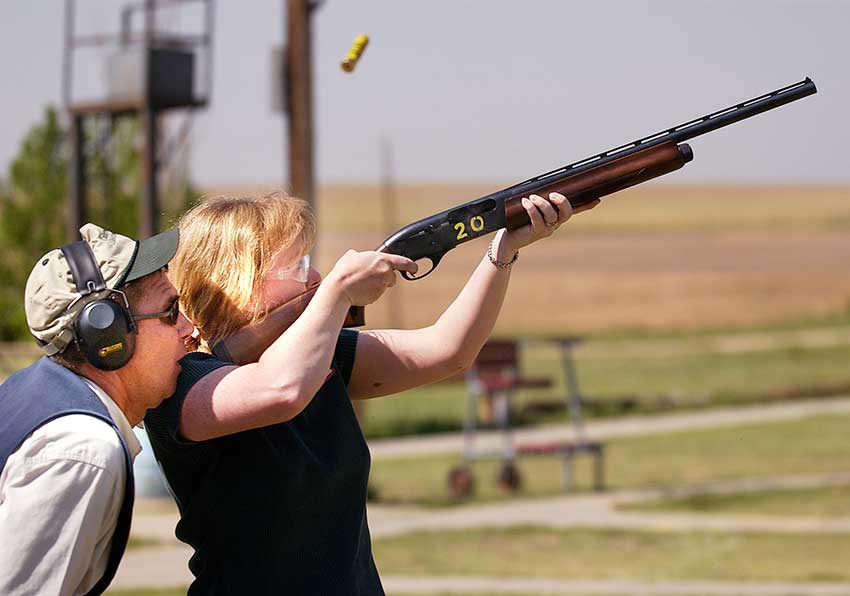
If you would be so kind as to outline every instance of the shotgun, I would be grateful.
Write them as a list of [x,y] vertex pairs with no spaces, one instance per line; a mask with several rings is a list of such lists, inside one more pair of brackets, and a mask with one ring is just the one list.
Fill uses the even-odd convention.
[[[433,272],[445,254],[461,244],[503,228],[514,229],[530,223],[520,198],[536,193],[546,198],[550,192],[558,192],[566,196],[574,208],[602,197],[677,170],[693,159],[693,152],[685,141],[797,100],[817,92],[815,84],[808,77],[802,81],[620,146],[529,179],[509,187],[407,225],[388,237],[377,250],[407,257],[413,260],[428,259],[432,266],[420,274],[401,273],[406,280],[418,280]],[[218,358],[238,364],[255,362],[265,350],[304,311],[319,284],[273,310],[260,322],[244,327],[213,347],[213,352]],[[345,326],[359,326],[365,324],[364,307],[351,307]]]

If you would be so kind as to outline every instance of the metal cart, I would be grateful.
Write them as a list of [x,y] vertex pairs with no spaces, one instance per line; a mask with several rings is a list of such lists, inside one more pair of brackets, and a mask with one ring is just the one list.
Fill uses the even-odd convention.
[[[562,461],[564,491],[568,492],[574,489],[574,460],[578,454],[587,454],[594,458],[594,486],[596,490],[604,490],[604,444],[587,439],[581,411],[581,399],[573,355],[573,348],[579,340],[573,337],[559,337],[547,340],[558,345],[567,390],[564,399],[573,432],[573,440],[515,445],[511,421],[511,401],[516,390],[527,388],[546,388],[552,385],[551,379],[523,377],[519,371],[519,359],[520,341],[507,340],[491,341],[484,346],[466,377],[468,389],[466,414],[464,424],[464,448],[461,462],[448,473],[447,484],[449,495],[456,500],[464,499],[475,493],[475,480],[471,463],[477,460],[494,459],[501,461],[495,482],[501,489],[510,492],[516,492],[522,485],[522,478],[516,461],[519,457],[548,456],[560,457]],[[501,447],[495,450],[478,450],[476,443],[479,425],[479,408],[483,403],[486,417],[501,433]]]

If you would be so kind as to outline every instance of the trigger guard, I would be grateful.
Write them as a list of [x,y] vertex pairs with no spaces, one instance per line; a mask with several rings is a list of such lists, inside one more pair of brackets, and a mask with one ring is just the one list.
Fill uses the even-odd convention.
[[408,281],[414,281],[419,280],[425,277],[434,271],[437,267],[443,255],[439,255],[435,257],[426,257],[431,263],[431,267],[424,273],[416,275],[413,275],[406,271],[400,271],[402,277]]

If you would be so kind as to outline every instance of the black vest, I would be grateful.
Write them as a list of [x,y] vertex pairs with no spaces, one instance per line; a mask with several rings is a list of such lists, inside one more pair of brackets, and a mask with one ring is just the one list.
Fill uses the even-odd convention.
[[0,387],[0,471],[2,471],[9,456],[17,450],[29,435],[44,424],[61,416],[76,414],[84,414],[98,418],[112,426],[118,436],[125,454],[126,472],[126,481],[124,498],[112,539],[107,566],[103,576],[87,595],[98,595],[104,592],[113,578],[125,549],[130,529],[134,499],[134,487],[132,461],[129,450],[119,430],[104,405],[82,378],[47,358],[43,357],[30,366],[12,375]]

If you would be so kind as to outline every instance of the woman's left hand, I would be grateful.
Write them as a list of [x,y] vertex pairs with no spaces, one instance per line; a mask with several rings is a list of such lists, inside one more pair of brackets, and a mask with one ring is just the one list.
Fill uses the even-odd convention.
[[549,201],[538,195],[522,198],[522,204],[529,216],[530,224],[506,232],[501,240],[505,245],[502,249],[510,252],[514,252],[541,239],[549,236],[571,217],[575,213],[580,213],[592,209],[600,203],[599,199],[573,209],[564,195],[554,192],[549,194]]

